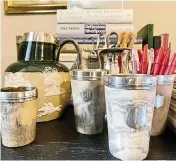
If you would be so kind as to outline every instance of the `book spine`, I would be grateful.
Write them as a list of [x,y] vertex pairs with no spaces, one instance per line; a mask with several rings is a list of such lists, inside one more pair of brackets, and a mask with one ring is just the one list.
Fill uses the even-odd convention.
[[[61,55],[63,53],[67,53],[67,54],[70,53],[71,54],[72,53],[76,53],[76,51],[75,47],[71,44],[66,44],[68,45],[63,46],[61,50]],[[81,50],[92,51],[95,47],[95,45],[91,44],[79,44],[80,51]],[[142,50],[142,44],[134,44],[133,46],[134,48]],[[103,46],[104,45],[100,46],[103,47]],[[66,57],[66,56],[65,54],[65,59]]]
[[133,26],[132,24],[57,24],[56,31],[57,35],[60,36],[69,36],[67,35],[76,36],[94,36],[98,34],[108,34],[113,31],[119,33],[123,31],[125,31],[132,32],[134,27]]
[[57,23],[79,23],[110,23],[114,24],[119,23],[132,23],[133,21],[133,10],[131,9],[93,9],[79,9],[75,10],[73,9],[69,9],[65,10],[61,9],[59,10],[57,10]]
[[[73,37],[69,36],[70,39],[74,39],[78,44],[97,44],[97,37],[91,37],[91,39],[87,37]],[[117,38],[115,37],[110,37],[109,40],[110,44],[115,44],[117,40]],[[135,44],[142,44],[142,38],[138,38],[135,40]],[[98,43],[102,44],[105,44],[105,40],[104,38],[100,38],[100,42]],[[60,42],[61,42],[69,37],[59,37]]]

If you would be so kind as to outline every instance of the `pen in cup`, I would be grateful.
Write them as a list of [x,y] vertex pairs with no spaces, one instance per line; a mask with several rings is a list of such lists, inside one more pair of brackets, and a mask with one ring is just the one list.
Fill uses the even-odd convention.
[[153,75],[158,75],[159,74],[160,66],[161,68],[161,63],[163,59],[164,55],[164,53],[163,55],[164,51],[163,47],[160,47],[158,54],[155,60],[154,61],[152,68],[153,73],[151,72]]
[[150,74],[152,67],[154,59],[154,49],[152,47],[149,51],[149,62],[148,67],[147,74]]
[[166,71],[165,71],[164,75],[172,75],[174,72],[176,68],[176,54],[175,52],[172,56],[171,61],[170,61],[168,66],[167,67]]
[[132,48],[132,54],[131,58],[132,66],[132,74],[137,74],[139,69],[138,65],[139,63],[138,53],[136,49],[134,48]]
[[158,49],[154,51],[154,61],[158,55],[159,51],[159,49]]
[[140,69],[141,71],[141,63],[143,51],[142,50],[138,50],[139,65],[138,64],[139,68],[139,73],[141,73]]
[[147,74],[148,62],[148,45],[147,43],[144,47],[141,61],[140,69],[140,73],[143,74]]
[[162,60],[161,68],[159,72],[159,75],[164,75],[165,72],[168,65],[171,51],[169,47],[165,52],[163,62]]
[[169,34],[165,33],[161,35],[161,43],[164,49],[164,51],[168,49],[169,47]]

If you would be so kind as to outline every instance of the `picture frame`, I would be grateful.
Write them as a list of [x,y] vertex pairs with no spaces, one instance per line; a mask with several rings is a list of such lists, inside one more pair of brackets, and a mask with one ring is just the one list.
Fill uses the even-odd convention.
[[56,10],[59,9],[66,9],[67,7],[67,0],[5,0],[4,3],[4,10],[6,14],[16,14],[33,13],[56,13]]

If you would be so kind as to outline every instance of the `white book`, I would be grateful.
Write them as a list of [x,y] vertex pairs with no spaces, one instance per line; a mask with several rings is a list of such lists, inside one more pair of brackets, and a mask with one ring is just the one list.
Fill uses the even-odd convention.
[[93,9],[66,9],[68,10],[63,9],[59,9],[58,11],[57,9],[57,23],[84,23],[82,24],[87,23],[110,23],[114,24],[121,23],[132,23],[133,21],[133,10],[131,9]]
[[125,31],[132,32],[134,28],[132,24],[57,24],[56,28],[56,32],[58,36],[81,36],[85,37],[87,36],[89,37],[94,36],[98,34],[105,34],[105,35],[110,33],[110,32],[114,31],[118,33]]

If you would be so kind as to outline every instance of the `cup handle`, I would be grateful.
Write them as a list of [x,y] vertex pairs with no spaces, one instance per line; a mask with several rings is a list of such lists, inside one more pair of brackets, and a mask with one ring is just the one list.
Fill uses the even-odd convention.
[[60,62],[59,61],[59,58],[61,50],[63,46],[69,43],[73,44],[77,52],[77,57],[76,62],[75,62],[70,70],[74,69],[76,69],[74,68],[79,69],[81,65],[81,54],[78,44],[75,40],[71,39],[65,39],[65,40],[61,42],[58,50],[56,56],[56,61]]

